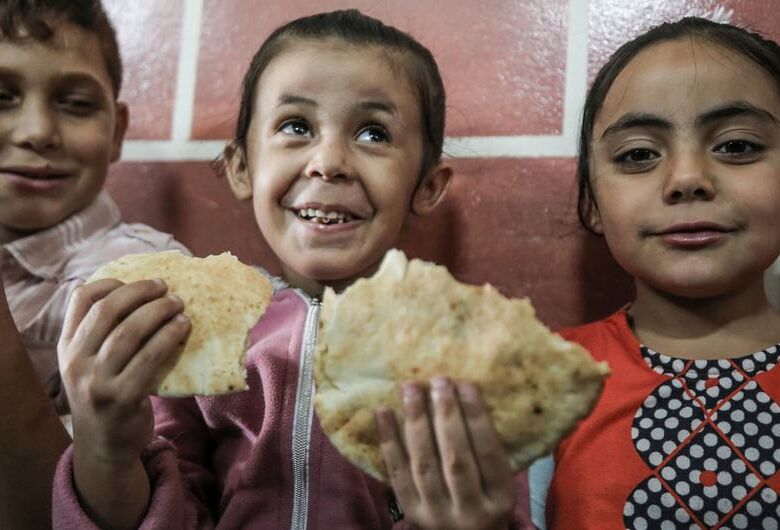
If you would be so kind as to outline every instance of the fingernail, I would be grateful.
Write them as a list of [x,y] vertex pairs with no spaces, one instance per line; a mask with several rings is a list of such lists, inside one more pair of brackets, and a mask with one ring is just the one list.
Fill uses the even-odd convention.
[[402,399],[404,407],[404,412],[407,417],[412,418],[416,418],[422,413],[423,407],[422,391],[416,383],[403,383],[401,387],[402,393]]
[[452,412],[455,408],[455,403],[452,384],[448,378],[442,377],[437,377],[430,380],[431,388],[431,399],[435,408],[439,413],[448,414]]
[[380,442],[384,442],[389,441],[393,438],[392,434],[394,426],[393,424],[394,420],[394,416],[392,410],[385,407],[383,407],[376,410],[375,415],[379,434]]
[[167,296],[169,299],[181,306],[183,306],[183,301],[180,297],[173,293],[169,293]]
[[175,320],[182,323],[190,323],[190,319],[184,314],[180,313],[176,315]]
[[468,383],[459,383],[457,386],[458,395],[460,399],[461,406],[465,414],[471,416],[478,415],[481,411],[481,401],[478,388],[474,384]]
[[160,278],[156,278],[152,281],[160,287],[165,288],[167,288],[167,284]]
[[430,380],[431,389],[431,395],[434,400],[439,399],[448,393],[450,389],[450,383],[448,379],[444,377],[437,377]]

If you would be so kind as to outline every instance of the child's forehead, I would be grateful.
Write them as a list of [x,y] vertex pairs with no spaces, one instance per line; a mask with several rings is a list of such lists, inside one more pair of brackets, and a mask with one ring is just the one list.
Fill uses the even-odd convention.
[[75,73],[94,78],[101,86],[111,90],[111,82],[102,48],[98,36],[74,24],[64,21],[47,21],[53,33],[47,38],[35,38],[24,26],[20,27],[18,38],[0,38],[0,69],[17,71],[24,76],[31,75],[44,78],[50,76]]
[[359,43],[347,41],[336,37],[329,37],[324,39],[302,38],[293,38],[288,40],[280,53],[273,60],[271,64],[281,62],[291,58],[299,58],[304,55],[316,55],[318,61],[339,64],[350,62],[360,64],[365,68],[371,68],[390,73],[399,81],[406,81],[409,76],[408,63],[411,59],[408,53],[384,45],[373,43]]
[[413,83],[390,51],[378,45],[358,45],[330,39],[324,42],[304,40],[294,41],[273,59],[261,75],[255,91],[255,97],[268,101],[276,98],[279,93],[287,93],[291,90],[301,94],[309,93],[313,95],[341,89],[342,94],[381,94],[417,106],[418,97]]
[[752,100],[753,104],[765,107],[777,107],[780,103],[780,92],[777,81],[765,69],[746,57],[724,46],[701,39],[686,38],[654,44],[637,54],[616,77],[606,94],[597,121],[603,121],[613,114],[629,111],[642,112],[667,111],[670,115],[685,109],[692,109],[699,105],[715,105],[720,101]]

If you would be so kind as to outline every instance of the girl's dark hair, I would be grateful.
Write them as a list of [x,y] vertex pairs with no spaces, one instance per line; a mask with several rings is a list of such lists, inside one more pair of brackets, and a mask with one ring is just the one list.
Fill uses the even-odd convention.
[[115,97],[118,96],[122,83],[122,63],[115,31],[104,9],[100,0],[0,0],[0,39],[15,41],[32,40],[44,42],[52,38],[56,31],[56,23],[65,21],[95,35],[98,39]]
[[420,104],[423,129],[423,172],[439,161],[442,151],[445,122],[445,92],[436,62],[429,50],[409,35],[374,18],[369,17],[354,9],[348,9],[318,14],[297,19],[278,28],[266,39],[253,58],[243,81],[240,107],[233,145],[241,148],[246,153],[246,140],[254,109],[255,91],[259,79],[269,64],[295,41],[335,39],[351,45],[374,45],[399,54],[403,58],[399,63],[417,93]]
[[634,57],[647,48],[659,43],[687,38],[700,39],[727,49],[752,61],[768,73],[776,82],[780,91],[780,47],[777,43],[758,34],[730,24],[720,23],[697,17],[687,17],[675,22],[663,23],[621,46],[599,70],[589,90],[585,101],[580,133],[577,169],[578,191],[578,215],[581,223],[588,231],[593,231],[591,223],[593,213],[599,210],[593,193],[590,170],[591,147],[593,139],[593,128],[606,96],[616,78]]

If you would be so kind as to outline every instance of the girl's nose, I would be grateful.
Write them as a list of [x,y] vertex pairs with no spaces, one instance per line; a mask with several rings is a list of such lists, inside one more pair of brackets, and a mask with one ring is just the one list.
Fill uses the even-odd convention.
[[329,140],[323,139],[319,143],[314,149],[313,154],[306,167],[305,175],[310,178],[320,178],[324,180],[331,180],[349,177],[348,158],[348,147],[340,141],[336,139]]
[[33,100],[23,102],[17,115],[15,125],[11,139],[14,145],[39,152],[55,149],[61,145],[61,137],[55,113],[45,102]]
[[664,201],[670,204],[700,200],[713,200],[716,190],[707,165],[705,156],[697,153],[677,154],[672,158],[664,184],[663,195]]

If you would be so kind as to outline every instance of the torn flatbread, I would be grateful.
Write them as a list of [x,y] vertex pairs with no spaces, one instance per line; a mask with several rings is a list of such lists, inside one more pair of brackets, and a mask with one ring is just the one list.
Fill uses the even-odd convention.
[[417,260],[408,261],[402,252],[391,249],[373,278],[359,280],[339,295],[328,289],[324,294],[315,371],[316,390],[315,407],[324,432],[347,459],[377,479],[386,480],[374,413],[381,406],[393,408],[400,426],[402,420],[399,384],[412,379],[426,385],[433,376],[444,375],[456,381],[468,381],[477,384],[492,414],[493,422],[510,456],[513,470],[525,468],[535,459],[547,453],[594,405],[609,371],[606,363],[596,363],[585,349],[554,334],[536,319],[528,299],[507,299],[489,285],[478,287],[457,282],[444,267]]
[[157,394],[165,396],[214,395],[247,389],[244,356],[248,334],[268,306],[272,293],[271,283],[262,273],[242,263],[229,253],[203,258],[192,258],[175,251],[129,255],[111,262],[99,269],[88,281],[113,277],[127,283],[144,279],[162,278],[171,292],[179,296],[184,302],[184,314],[190,318],[192,325],[191,332],[180,354],[157,388]]

